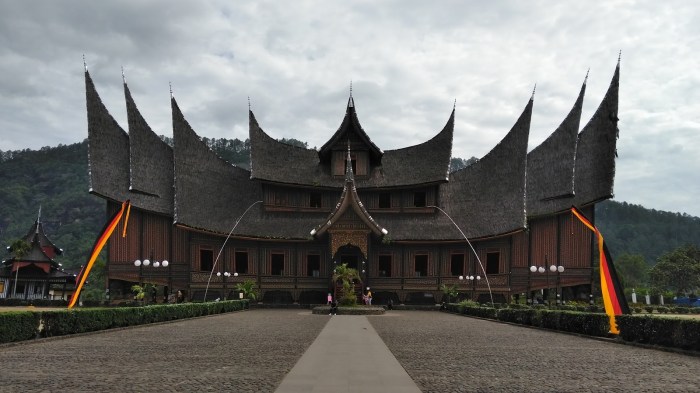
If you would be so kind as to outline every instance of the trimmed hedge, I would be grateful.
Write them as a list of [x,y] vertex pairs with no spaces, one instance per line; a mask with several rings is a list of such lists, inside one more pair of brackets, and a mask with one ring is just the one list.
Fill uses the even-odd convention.
[[616,316],[616,321],[620,331],[620,337],[626,341],[698,351],[700,350],[700,320],[676,318],[664,318],[645,316],[624,315],[620,316]]
[[6,298],[2,298],[0,301],[0,306],[5,307],[31,306],[42,307],[67,307],[68,303],[66,300],[59,300],[37,299],[28,299]]
[[39,313],[27,311],[13,311],[0,313],[0,343],[5,343],[32,339],[36,337],[40,323],[40,317]]
[[496,309],[489,307],[474,307],[457,304],[446,304],[447,311],[456,312],[462,314],[513,323],[581,334],[593,336],[607,336],[609,331],[609,320],[606,314],[544,309],[540,308],[506,308]]
[[217,302],[156,305],[141,307],[128,307],[62,310],[58,311],[28,311],[0,313],[0,343],[33,339],[38,336],[47,337],[88,332],[137,325],[232,312],[249,308],[249,300],[234,300]]

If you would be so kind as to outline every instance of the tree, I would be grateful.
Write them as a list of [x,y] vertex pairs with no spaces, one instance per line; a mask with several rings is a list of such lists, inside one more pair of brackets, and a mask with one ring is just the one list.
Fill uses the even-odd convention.
[[30,252],[31,246],[28,242],[22,239],[18,239],[13,242],[10,247],[10,251],[14,254],[14,259],[20,260]]
[[452,298],[456,298],[458,295],[457,285],[447,285],[443,283],[442,285],[441,283],[440,289],[443,293],[446,298],[447,298],[446,302],[449,303]]
[[468,159],[464,159],[457,157],[452,157],[450,161],[450,172],[454,172],[464,168],[478,161],[477,157],[472,157]]
[[687,295],[700,287],[700,250],[697,246],[691,245],[685,245],[661,256],[658,260],[656,265],[649,270],[649,275],[655,290],[662,290],[669,289],[673,291],[678,295]]
[[96,300],[100,301],[105,299],[106,266],[105,260],[100,256],[94,263],[87,278],[85,285],[81,291],[81,299],[86,300]]
[[343,263],[334,269],[333,279],[336,284],[339,280],[342,283],[343,291],[341,295],[340,302],[342,305],[349,306],[354,306],[357,302],[357,298],[354,289],[354,280],[360,280],[359,272],[356,269],[347,267],[347,263]]
[[645,261],[643,256],[640,254],[628,254],[626,253],[619,256],[614,262],[616,270],[624,287],[627,288],[638,288],[645,285],[647,282],[647,277],[649,266]]
[[243,293],[244,298],[252,300],[256,300],[257,296],[257,293],[255,289],[255,281],[251,279],[248,279],[243,282],[236,285],[236,290]]

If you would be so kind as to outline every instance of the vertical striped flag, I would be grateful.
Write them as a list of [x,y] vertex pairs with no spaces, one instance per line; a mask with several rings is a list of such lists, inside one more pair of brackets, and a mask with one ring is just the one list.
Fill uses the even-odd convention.
[[601,289],[606,313],[610,319],[610,332],[614,334],[619,334],[615,319],[615,315],[631,314],[622,287],[615,270],[612,258],[600,232],[592,223],[589,219],[585,217],[581,211],[572,205],[571,211],[582,223],[596,234],[598,243]]
[[[79,275],[76,279],[76,288],[68,305],[68,309],[73,308],[78,299],[83,286],[99,254],[109,238],[124,215],[125,210],[130,209],[130,201],[128,199],[122,203],[121,209],[114,213],[111,219],[107,222],[94,244],[87,264],[82,269]],[[123,237],[126,233],[126,221],[125,223]],[[128,221],[128,213],[126,219]]]

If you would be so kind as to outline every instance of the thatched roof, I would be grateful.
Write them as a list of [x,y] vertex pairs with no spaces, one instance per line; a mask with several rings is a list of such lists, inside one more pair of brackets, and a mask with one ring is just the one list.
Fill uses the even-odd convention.
[[381,155],[379,151],[366,135],[357,122],[354,107],[349,107],[341,127],[319,152],[278,142],[264,132],[250,111],[251,171],[251,178],[278,183],[318,187],[342,187],[342,179],[332,176],[329,158],[331,148],[336,149],[350,141],[353,151],[364,148],[370,152],[370,174],[366,177],[356,178],[356,186],[361,189],[374,188],[386,188],[446,182],[452,150],[452,141],[454,129],[454,109],[443,129],[431,139],[421,144],[395,150],[388,150]]
[[129,190],[133,193],[141,193],[152,197],[143,199],[143,203],[139,207],[147,210],[170,215],[173,211],[173,155],[172,148],[165,143],[157,134],[153,132],[141,115],[134,102],[126,83],[124,83],[124,90],[126,102],[129,130],[130,164],[130,186]]
[[34,223],[34,224],[23,238],[27,243],[31,244],[36,240],[42,250],[50,249],[53,255],[61,255],[63,252],[63,250],[54,244],[46,235],[44,230],[43,225],[38,218]]
[[618,101],[620,65],[619,60],[612,79],[604,98],[593,116],[578,136],[575,166],[575,181],[574,185],[575,191],[574,204],[579,207],[613,197],[613,190],[615,171],[615,160],[617,155],[616,146],[618,135]]
[[88,125],[88,153],[90,192],[115,201],[123,201],[129,198],[128,192],[129,182],[129,137],[109,113],[102,102],[94,86],[92,79],[86,69],[85,73]]
[[[567,209],[571,204],[584,205],[612,196],[617,128],[619,63],[609,89],[596,113],[580,134],[576,135],[580,118],[585,82],[572,109],[560,126],[539,146],[527,155],[527,147],[533,103],[531,98],[510,131],[488,154],[472,165],[448,175],[454,132],[454,109],[442,130],[427,142],[401,149],[382,151],[372,142],[359,124],[352,96],[348,102],[345,117],[339,129],[319,151],[283,144],[266,135],[250,110],[251,171],[235,166],[217,156],[189,126],[173,97],[172,104],[174,148],[166,146],[145,123],[125,85],[130,135],[125,133],[104,107],[87,72],[85,76],[88,117],[90,179],[91,192],[114,201],[132,200],[133,207],[173,217],[175,223],[184,227],[219,234],[228,234],[242,215],[247,215],[234,230],[232,235],[268,239],[311,239],[310,230],[325,231],[329,219],[352,209],[376,233],[386,229],[391,240],[460,240],[462,236],[455,224],[470,238],[493,237],[525,229],[526,218],[555,213]],[[441,212],[374,212],[370,217],[356,191],[379,189],[406,189],[435,184],[440,206],[456,223]],[[264,209],[261,203],[265,186],[292,190],[322,188],[339,191],[344,185],[343,192],[332,214],[322,209],[313,212],[285,209]],[[332,175],[330,158],[344,145],[354,151],[368,152],[370,164],[368,176],[354,176],[351,169],[344,180]]]
[[216,155],[199,137],[185,119],[177,104],[176,100],[171,98],[174,144],[174,177],[175,191],[174,220],[177,224],[193,228],[220,233],[228,233],[236,219],[252,203],[261,199],[261,188],[258,182],[250,182],[250,173],[246,170],[233,165]]
[[585,80],[575,103],[567,116],[559,126],[545,141],[530,152],[527,157],[527,217],[533,217],[545,214],[549,214],[570,208],[574,191],[574,164],[578,131],[586,85]]
[[361,126],[356,111],[353,96],[349,96],[345,116],[339,128],[323,146],[319,150],[318,155],[321,162],[329,163],[332,155],[332,151],[338,146],[349,140],[359,139],[363,145],[367,147],[370,153],[370,158],[373,164],[377,165],[381,162],[383,153],[371,140]]
[[[87,69],[85,73],[88,125],[88,157],[90,192],[112,201],[122,202],[129,199],[134,207],[152,211],[162,214],[172,214],[172,210],[167,211],[163,206],[166,202],[161,197],[139,192],[130,192],[130,174],[131,170],[130,155],[130,138],[109,113],[98,94]],[[140,177],[155,178],[173,176],[166,173],[154,173],[146,175],[136,175]],[[168,179],[158,179],[159,191],[167,183]],[[137,152],[146,151],[148,147],[139,142],[140,147],[135,148]],[[161,166],[153,166],[154,170],[161,170]],[[137,134],[141,135],[142,131],[138,126]],[[140,152],[135,155],[140,156]]]
[[487,154],[480,160],[465,168],[452,173],[447,184],[442,186],[440,191],[441,199],[440,204],[470,239],[507,233],[525,228],[526,221],[525,210],[525,182],[527,147],[533,103],[530,99],[520,117],[507,135]]

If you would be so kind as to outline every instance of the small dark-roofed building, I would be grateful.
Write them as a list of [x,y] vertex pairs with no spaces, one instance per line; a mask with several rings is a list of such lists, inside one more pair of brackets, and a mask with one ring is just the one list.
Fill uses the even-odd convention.
[[27,250],[15,250],[12,245],[6,247],[10,257],[2,261],[0,268],[0,298],[12,298],[28,300],[41,299],[57,300],[58,299],[67,300],[75,288],[75,275],[64,270],[61,264],[53,260],[64,251],[58,247],[46,236],[39,216],[27,234],[21,239],[29,246]]
[[[370,287],[377,305],[385,302],[426,303],[442,301],[441,285],[457,285],[463,299],[506,301],[515,295],[568,300],[588,300],[593,279],[594,241],[589,230],[572,217],[568,209],[575,205],[593,220],[594,204],[612,196],[617,136],[618,63],[611,84],[597,112],[579,134],[579,125],[586,82],[565,120],[542,144],[527,152],[534,93],[511,129],[489,153],[467,167],[451,173],[449,168],[455,130],[455,108],[440,131],[428,133],[424,143],[393,150],[381,150],[360,124],[353,95],[349,96],[340,126],[318,150],[284,144],[267,135],[249,109],[250,169],[239,168],[214,154],[191,127],[172,96],[173,147],[161,142],[140,114],[125,82],[129,131],[123,131],[105,108],[86,69],[90,178],[90,192],[106,200],[109,215],[120,207],[120,201],[131,199],[132,208],[126,237],[112,235],[108,249],[109,290],[112,298],[128,298],[131,285],[140,281],[158,284],[171,293],[178,290],[197,300],[235,297],[235,284],[253,279],[264,303],[325,303],[327,293],[336,290],[331,278],[335,266],[342,263],[358,269],[363,280],[357,292]],[[157,267],[133,264],[135,260],[169,261]],[[563,272],[550,272],[550,265],[565,267]],[[532,267],[546,267],[545,273],[531,272]]]

